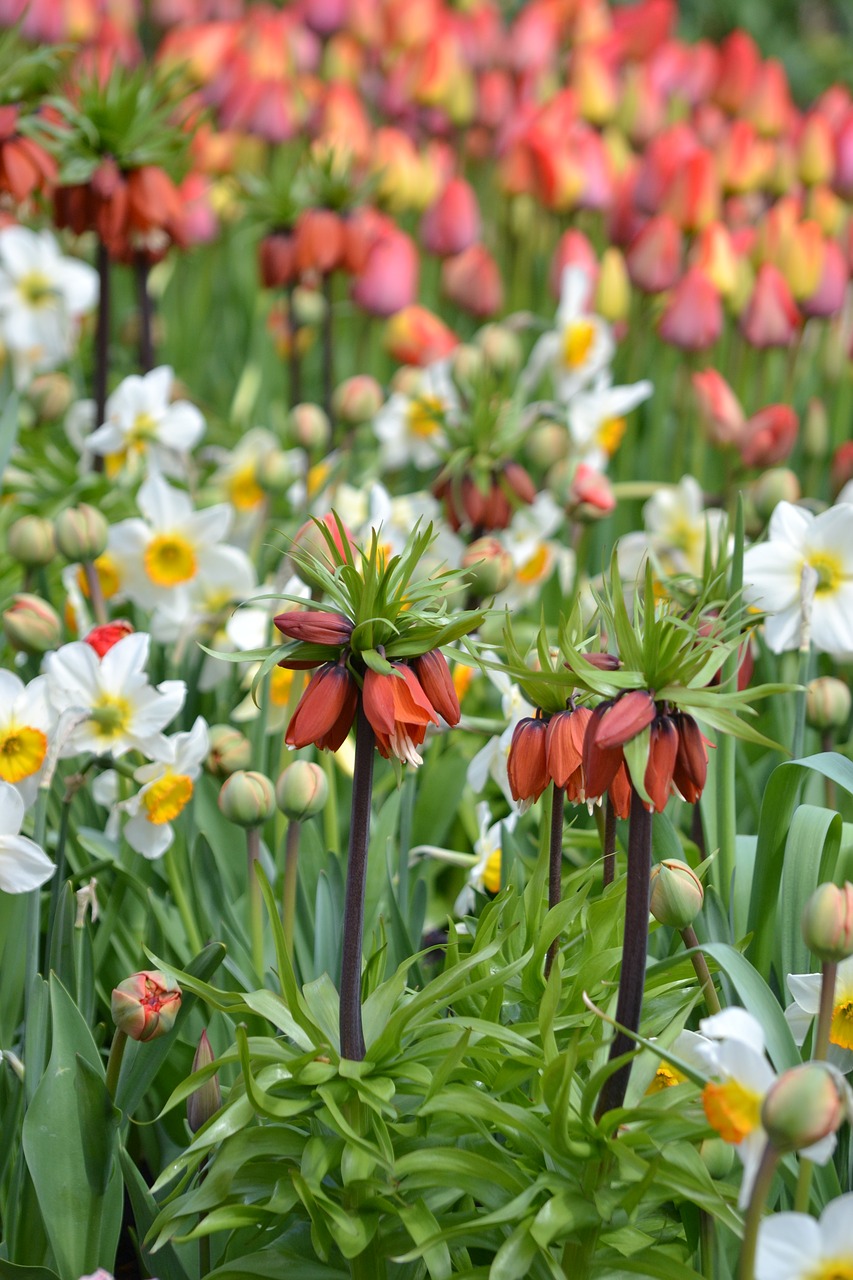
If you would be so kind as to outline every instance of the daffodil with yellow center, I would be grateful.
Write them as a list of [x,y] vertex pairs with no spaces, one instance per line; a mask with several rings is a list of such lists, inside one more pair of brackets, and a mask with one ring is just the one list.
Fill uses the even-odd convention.
[[143,376],[131,375],[123,380],[111,394],[106,405],[106,422],[97,426],[88,439],[87,447],[107,459],[105,468],[108,475],[128,467],[139,471],[141,462],[149,459],[166,474],[180,474],[185,469],[180,462],[198,443],[205,431],[204,419],[198,408],[185,400],[173,399],[174,376],[171,367],[161,365]]
[[436,395],[425,394],[413,398],[408,409],[408,428],[411,434],[422,439],[427,439],[435,435],[441,428],[445,405],[441,398]]
[[828,552],[813,553],[805,562],[817,573],[817,582],[814,593],[818,596],[832,595],[837,592],[844,579],[844,565],[841,557]]
[[528,586],[542,581],[547,576],[552,564],[552,557],[547,544],[543,541],[532,555],[516,572],[516,577],[519,583]]
[[853,1280],[853,1259],[832,1259],[821,1263],[809,1276],[807,1280]]
[[704,1088],[702,1098],[707,1121],[725,1141],[737,1145],[760,1125],[762,1097],[733,1077],[721,1083],[709,1082]]
[[610,417],[602,421],[596,433],[596,442],[610,458],[615,454],[621,443],[627,428],[627,420],[623,417]]
[[847,1193],[829,1201],[817,1219],[810,1214],[793,1212],[776,1212],[766,1215],[759,1228],[754,1271],[755,1280],[853,1280],[853,1194]]
[[[853,1069],[853,957],[838,963],[834,991],[828,1055],[829,1062],[845,1073]],[[819,1010],[822,982],[821,973],[787,975],[787,984],[795,1002],[784,1011],[796,1043],[803,1044]]]
[[18,290],[22,297],[33,310],[54,305],[56,301],[56,290],[48,276],[42,271],[34,269],[19,277],[17,284]]
[[119,695],[105,692],[100,695],[93,705],[90,719],[94,734],[106,747],[111,741],[123,737],[127,729],[132,713],[132,707],[129,700]]
[[160,587],[171,588],[189,582],[195,577],[197,570],[197,562],[196,549],[186,536],[178,532],[156,534],[151,540],[145,550],[143,560],[145,571],[151,582]]
[[0,779],[13,784],[33,775],[42,767],[47,751],[47,735],[39,729],[29,726],[13,724],[8,724],[0,728]]
[[255,462],[248,462],[237,469],[228,477],[227,486],[227,492],[230,503],[240,512],[248,512],[257,509],[264,500],[264,492],[257,480],[257,471]]
[[189,802],[193,794],[193,780],[187,775],[169,772],[152,783],[142,794],[142,802],[148,821],[158,826],[172,821],[179,815]]
[[609,371],[601,370],[590,388],[578,391],[572,398],[569,406],[568,419],[570,434],[580,460],[602,473],[618,449],[627,429],[627,415],[651,395],[653,388],[651,382],[643,380],[633,384],[612,386]]
[[581,318],[571,322],[564,328],[562,336],[562,361],[570,370],[575,371],[583,367],[588,358],[596,336],[596,327],[590,318]]

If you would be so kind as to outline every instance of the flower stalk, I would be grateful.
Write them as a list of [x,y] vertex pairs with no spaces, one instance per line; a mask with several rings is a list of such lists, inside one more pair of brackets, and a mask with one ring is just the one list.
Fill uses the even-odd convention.
[[[641,1017],[647,954],[651,857],[652,816],[636,790],[632,787],[628,842],[628,862],[624,941],[616,1014],[616,1022],[631,1031],[638,1031]],[[596,1108],[596,1120],[612,1109],[622,1106],[631,1074],[631,1061],[618,1068],[605,1083]],[[626,1033],[618,1031],[611,1045],[609,1060],[613,1061],[633,1048],[633,1042]]]
[[153,322],[151,298],[148,288],[148,265],[144,252],[138,251],[134,258],[134,270],[136,279],[139,320],[139,360],[142,373],[149,373],[154,366],[153,331]]
[[755,1261],[758,1236],[762,1215],[779,1158],[779,1155],[772,1143],[768,1142],[762,1155],[755,1179],[745,1221],[738,1273],[738,1280],[754,1280]]
[[285,840],[285,854],[282,911],[282,919],[286,950],[289,958],[293,959],[295,910],[298,879],[298,865],[301,825],[299,821],[292,819],[289,823]]
[[[565,791],[552,783],[553,792],[550,829],[548,906],[550,911],[560,903],[562,894],[563,817],[564,813]],[[559,947],[559,935],[550,944],[546,957],[544,972],[546,980],[549,976]]]
[[[830,1042],[831,1028],[834,1009],[838,962],[825,960],[822,964],[822,978],[817,1020],[815,1026],[812,1054],[812,1061],[826,1061]],[[794,1209],[798,1212],[808,1212],[814,1163],[806,1158],[801,1158],[795,1194]]]
[[721,1012],[721,1007],[718,995],[706,961],[693,926],[689,925],[680,931],[685,948],[691,952],[690,958],[702,991],[706,1007],[709,1015]]
[[356,732],[355,756],[344,915],[340,993],[340,1034],[342,1058],[360,1061],[364,1059],[366,1051],[363,1032],[361,1004],[361,972],[363,925],[375,742],[373,727],[364,711],[361,696],[359,695]]
[[253,965],[259,978],[263,977],[264,962],[263,941],[263,912],[260,882],[257,873],[257,867],[260,857],[260,827],[254,826],[246,829],[247,866],[247,875],[250,910],[250,923],[251,949]]

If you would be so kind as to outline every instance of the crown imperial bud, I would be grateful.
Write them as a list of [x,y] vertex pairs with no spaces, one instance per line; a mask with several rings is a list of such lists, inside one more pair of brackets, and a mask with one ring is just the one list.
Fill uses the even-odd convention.
[[142,971],[124,980],[112,991],[111,1006],[112,1017],[117,1028],[134,1040],[146,1042],[166,1034],[171,1031],[180,1008],[182,994],[180,988],[163,974],[156,971]]
[[264,774],[254,771],[237,771],[227,778],[220,790],[218,801],[219,809],[227,819],[237,825],[249,828],[262,825],[271,816],[275,806],[275,792],[272,782]]
[[803,939],[814,955],[824,963],[838,962],[853,954],[853,884],[846,882],[843,887],[828,883],[818,886],[807,901],[803,910],[801,923]]
[[275,789],[275,797],[278,808],[292,821],[300,821],[318,814],[325,806],[328,796],[328,783],[326,775],[320,766],[306,761],[298,760],[286,767],[279,777]]
[[692,924],[703,906],[704,892],[701,881],[687,864],[677,859],[665,859],[651,869],[650,912],[659,923],[680,930]]

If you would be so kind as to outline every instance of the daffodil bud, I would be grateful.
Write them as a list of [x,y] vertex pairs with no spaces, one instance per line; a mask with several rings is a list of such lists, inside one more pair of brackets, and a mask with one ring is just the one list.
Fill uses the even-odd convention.
[[794,472],[786,468],[779,467],[767,470],[756,480],[749,492],[758,516],[766,522],[780,501],[796,503],[801,495],[800,481]]
[[28,593],[19,593],[13,597],[12,604],[2,613],[2,626],[7,639],[13,649],[30,654],[41,654],[58,647],[61,642],[62,626],[59,616],[51,606],[39,597]]
[[332,409],[335,416],[344,424],[354,426],[372,420],[382,407],[384,400],[382,389],[377,380],[370,375],[362,374],[347,379],[335,389],[332,399]]
[[470,590],[480,598],[490,597],[505,589],[512,580],[514,569],[512,558],[510,554],[498,539],[486,536],[476,540],[469,545],[461,560],[461,568],[467,571]]
[[814,955],[824,963],[838,962],[853,954],[853,884],[846,882],[842,888],[829,882],[818,886],[805,904],[801,920],[802,934],[806,945]]
[[276,783],[275,796],[278,808],[292,821],[300,821],[318,814],[325,806],[328,796],[328,780],[322,768],[317,764],[299,760],[286,767]]
[[680,930],[692,924],[703,905],[704,891],[701,881],[687,864],[675,859],[665,859],[652,868],[651,883],[650,912],[659,923]]
[[699,1155],[712,1179],[717,1180],[725,1179],[731,1171],[734,1163],[735,1155],[733,1145],[720,1138],[707,1138],[700,1144]]
[[58,515],[55,522],[55,534],[57,546],[62,555],[71,562],[91,562],[103,553],[106,547],[108,530],[108,524],[104,516],[93,506],[83,503],[76,507],[67,508]]
[[807,1148],[837,1130],[846,1116],[847,1106],[844,1081],[833,1069],[823,1063],[812,1062],[789,1069],[776,1079],[765,1096],[761,1111],[761,1121],[770,1141],[778,1152],[783,1154]]
[[[190,1130],[195,1133],[221,1109],[221,1092],[218,1074],[214,1074],[203,1084],[190,1094],[187,1100],[187,1119]],[[215,1057],[206,1030],[202,1032],[193,1060],[192,1067],[193,1073],[215,1062]]]
[[522,349],[518,336],[511,330],[502,324],[494,323],[483,326],[475,336],[474,341],[482,353],[486,363],[490,369],[499,374],[507,372],[512,373],[520,368],[522,357]]
[[327,416],[320,406],[312,403],[303,403],[295,406],[291,411],[288,420],[289,433],[295,444],[311,452],[324,450],[328,447],[331,437],[331,425]]
[[219,794],[218,803],[219,809],[228,820],[239,826],[250,828],[262,825],[272,815],[275,805],[275,792],[272,782],[264,775],[255,771],[239,771],[234,773],[224,782]]
[[7,535],[7,550],[10,557],[18,563],[27,568],[35,568],[47,565],[56,556],[56,545],[53,524],[49,519],[33,514],[29,514],[21,517],[10,526]]
[[209,750],[205,764],[210,773],[217,777],[225,778],[238,771],[246,769],[251,762],[251,744],[246,736],[237,728],[226,724],[210,725],[209,734]]
[[116,1026],[132,1039],[143,1042],[157,1038],[171,1031],[180,1008],[182,995],[180,987],[158,971],[141,971],[120,983],[112,992],[111,1005],[112,1016]]
[[849,687],[844,681],[832,676],[823,676],[810,681],[806,687],[806,716],[810,726],[821,730],[841,727],[847,724],[851,709],[851,695]]

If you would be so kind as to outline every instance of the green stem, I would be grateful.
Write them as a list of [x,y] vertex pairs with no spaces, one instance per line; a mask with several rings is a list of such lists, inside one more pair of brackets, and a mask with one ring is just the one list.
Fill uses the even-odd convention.
[[322,752],[322,762],[328,783],[328,799],[323,811],[323,824],[325,845],[328,851],[337,853],[339,848],[339,825],[337,795],[337,782],[334,757],[331,752]]
[[681,936],[686,948],[691,951],[691,961],[700,984],[708,1013],[712,1015],[721,1011],[720,1001],[703,953],[699,948],[700,944],[694,929],[691,924],[681,931]]
[[[28,1012],[35,978],[39,970],[40,915],[41,890],[37,888],[26,894],[26,911],[27,915],[26,944],[24,979],[24,1012]],[[47,820],[47,811],[50,793],[50,781],[39,786],[34,818],[33,841],[44,850]]]
[[711,1213],[700,1209],[700,1244],[702,1275],[708,1280],[715,1280],[715,1264],[716,1242],[714,1218]]
[[769,1141],[763,1152],[753,1187],[745,1221],[738,1274],[738,1280],[754,1280],[755,1259],[758,1235],[763,1211],[769,1193],[779,1156]]
[[[562,896],[563,821],[564,813],[565,791],[552,783],[553,792],[550,831],[548,907],[550,911],[559,904]],[[545,960],[544,977],[548,978],[559,948],[559,935],[550,944]]]
[[298,862],[301,825],[298,820],[290,820],[286,837],[282,913],[282,919],[286,950],[289,958],[293,959],[295,913],[298,878]]
[[257,873],[257,864],[260,858],[260,829],[256,827],[246,828],[247,868],[247,878],[250,913],[250,929],[252,961],[257,976],[263,983],[264,969],[263,924],[263,909],[261,888]]
[[792,758],[796,760],[802,758],[804,748],[806,713],[806,686],[809,680],[811,663],[811,644],[807,645],[799,650],[798,688],[795,694],[795,708],[794,731],[792,745]]
[[615,878],[616,856],[616,813],[609,796],[606,796],[604,804],[603,872],[602,877],[603,887],[607,887]]
[[[729,904],[734,874],[737,826],[736,791],[736,742],[732,735],[720,732],[717,736],[716,764],[717,768],[718,841],[719,855],[712,867],[717,890],[725,906]],[[736,602],[736,610],[741,610],[740,595],[743,583],[743,557],[744,535],[743,499],[739,494],[735,518],[734,543],[729,579],[729,599]],[[723,666],[720,687],[721,693],[734,692],[737,687],[737,677],[740,655],[738,647],[728,657]]]
[[114,1034],[109,1055],[106,1072],[106,1086],[110,1097],[114,1100],[116,1095],[123,1058],[128,1038],[128,1033],[117,1027]]
[[203,944],[185,888],[185,879],[177,865],[177,859],[174,841],[164,854],[164,865],[172,894],[184,927],[192,951],[195,955],[202,950]]
[[359,696],[357,719],[355,758],[345,898],[340,995],[340,1026],[341,1058],[363,1061],[366,1051],[362,1022],[361,999],[361,975],[364,913],[375,741],[374,731],[365,713]]
[[[838,966],[836,962],[827,961],[822,964],[822,980],[818,1015],[815,1029],[812,1056],[812,1061],[825,1061],[828,1054],[835,1000],[835,993]],[[806,1158],[801,1158],[795,1195],[794,1210],[800,1212],[808,1212],[814,1163]]]
[[108,614],[99,576],[92,561],[86,561],[82,566],[95,621],[97,625],[105,625],[109,622]]

